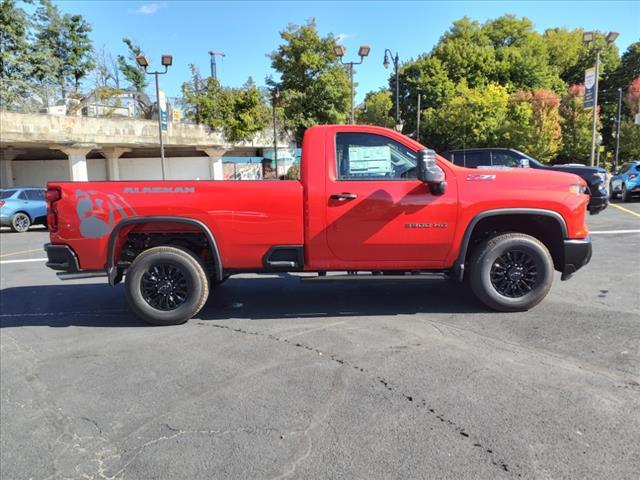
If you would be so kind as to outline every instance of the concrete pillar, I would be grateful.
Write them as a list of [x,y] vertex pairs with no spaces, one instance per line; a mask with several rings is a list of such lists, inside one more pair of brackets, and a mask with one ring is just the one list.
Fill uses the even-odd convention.
[[10,148],[4,148],[1,150],[0,161],[1,165],[0,174],[0,188],[9,188],[14,186],[13,167],[13,160],[19,155],[25,151],[20,150],[9,147]]
[[228,150],[227,148],[219,147],[200,147],[196,149],[205,153],[210,157],[210,178],[213,180],[223,180],[224,178],[222,164],[222,157]]
[[108,180],[113,181],[120,180],[118,159],[125,153],[133,151],[131,148],[115,147],[109,147],[107,148],[103,148],[100,152],[107,161],[107,166]]
[[66,154],[68,157],[70,176],[70,181],[88,181],[88,173],[86,157],[87,154],[98,147],[97,145],[84,143],[80,144],[74,144],[70,146],[52,146],[49,148],[59,150]]

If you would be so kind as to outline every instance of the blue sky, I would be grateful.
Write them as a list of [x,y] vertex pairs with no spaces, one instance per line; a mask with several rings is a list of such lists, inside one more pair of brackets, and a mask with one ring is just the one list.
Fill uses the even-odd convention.
[[170,97],[180,95],[180,85],[189,78],[188,64],[194,63],[204,75],[210,73],[208,50],[222,51],[227,55],[221,62],[218,58],[218,77],[224,85],[241,86],[250,75],[260,85],[264,83],[265,75],[273,74],[267,54],[280,44],[279,32],[289,23],[300,24],[315,16],[321,35],[330,32],[340,36],[347,49],[346,60],[357,59],[358,46],[365,43],[371,46],[371,54],[357,70],[357,101],[361,100],[366,92],[386,86],[389,73],[382,65],[385,47],[398,52],[402,62],[429,51],[454,20],[466,16],[482,22],[506,13],[529,17],[539,32],[551,27],[585,28],[621,32],[616,44],[623,52],[631,42],[640,40],[640,2],[634,1],[547,1],[452,1],[448,2],[390,1],[254,1],[250,2],[178,1],[78,1],[60,0],[55,2],[65,12],[82,14],[93,26],[93,37],[95,48],[103,47],[114,54],[125,53],[122,37],[128,36],[141,45],[153,65],[158,65],[162,53],[173,53],[174,64],[168,75],[161,77],[161,85]]

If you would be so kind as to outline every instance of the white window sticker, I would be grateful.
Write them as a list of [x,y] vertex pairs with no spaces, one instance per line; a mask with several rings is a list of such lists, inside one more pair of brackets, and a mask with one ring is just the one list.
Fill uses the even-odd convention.
[[369,147],[357,146],[349,146],[349,174],[354,176],[385,175],[393,172],[393,168],[391,160],[391,151],[389,146],[373,146]]

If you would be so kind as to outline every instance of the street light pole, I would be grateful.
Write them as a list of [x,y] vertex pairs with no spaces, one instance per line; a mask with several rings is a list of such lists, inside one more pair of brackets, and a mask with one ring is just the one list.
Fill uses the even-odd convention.
[[278,179],[278,163],[277,140],[276,112],[276,103],[279,96],[279,86],[275,85],[272,91],[272,103],[273,125],[273,133],[274,155],[274,159],[276,179]]
[[[596,46],[595,51],[596,49],[595,70],[594,101],[592,117],[592,142],[590,160],[590,166],[594,166],[594,161],[596,145],[597,124],[598,114],[598,90],[599,80],[600,54],[603,47]],[[595,33],[592,31],[583,32],[583,42],[589,45],[595,38]],[[610,31],[605,38],[607,44],[613,43],[617,38],[619,34],[616,32]]]
[[620,128],[621,114],[622,92],[622,88],[618,88],[618,107],[617,111],[616,132],[616,142],[614,171],[617,171],[618,167],[619,149]]
[[[162,126],[160,110],[159,81],[159,72],[155,71],[157,72],[153,72],[155,79],[156,94],[158,114],[159,143],[160,143],[161,166],[162,174],[162,178],[164,181],[166,177],[165,172],[164,142],[163,141]],[[165,68],[165,74],[167,69]]]
[[389,64],[388,55],[392,60],[394,65],[395,73],[395,114],[396,130],[400,124],[399,101],[399,56],[397,52],[394,57],[393,53],[389,49],[385,49],[384,55],[384,59],[383,64],[384,68],[388,68]]
[[594,103],[592,115],[592,142],[590,160],[590,166],[594,166],[594,160],[596,144],[597,124],[598,97],[599,71],[600,53],[600,49],[596,49],[595,76],[595,82]]
[[364,58],[368,55],[370,51],[370,47],[366,45],[359,46],[358,54],[360,57],[360,62],[344,62],[343,59],[346,49],[344,46],[338,45],[334,45],[334,52],[339,59],[342,65],[348,66],[350,70],[350,82],[351,100],[351,104],[350,123],[355,125],[354,102],[354,65],[358,65],[363,63]]
[[165,170],[164,144],[163,140],[161,111],[159,81],[159,75],[166,74],[168,70],[168,67],[172,65],[172,55],[164,54],[161,57],[161,63],[164,67],[164,71],[160,71],[148,72],[149,61],[143,54],[136,56],[136,61],[139,66],[143,68],[146,74],[155,76],[156,97],[157,101],[159,138],[161,162],[162,178],[164,180],[166,179]]

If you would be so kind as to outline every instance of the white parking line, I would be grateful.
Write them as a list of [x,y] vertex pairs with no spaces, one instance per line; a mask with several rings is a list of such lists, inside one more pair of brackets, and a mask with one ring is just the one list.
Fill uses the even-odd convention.
[[591,231],[590,234],[594,235],[615,234],[639,233],[640,233],[640,229],[636,229],[634,230],[618,230],[598,231]]
[[32,259],[26,259],[8,260],[0,261],[0,264],[8,264],[19,263],[36,262],[40,262],[45,261],[48,259],[46,258],[36,258]]

